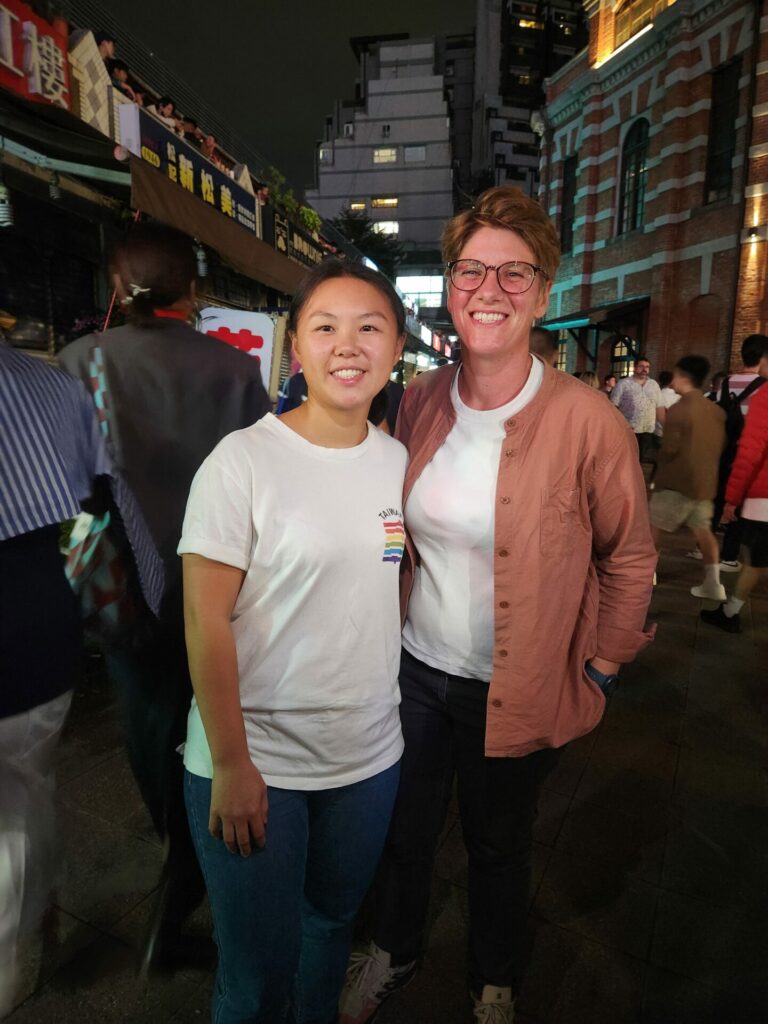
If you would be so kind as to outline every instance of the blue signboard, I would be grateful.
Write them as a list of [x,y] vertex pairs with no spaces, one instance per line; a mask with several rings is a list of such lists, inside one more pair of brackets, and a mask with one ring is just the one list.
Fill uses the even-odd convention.
[[133,104],[122,104],[120,110],[121,141],[124,146],[190,193],[196,196],[253,233],[257,231],[255,196],[239,185],[198,151],[194,146],[186,142],[146,111]]

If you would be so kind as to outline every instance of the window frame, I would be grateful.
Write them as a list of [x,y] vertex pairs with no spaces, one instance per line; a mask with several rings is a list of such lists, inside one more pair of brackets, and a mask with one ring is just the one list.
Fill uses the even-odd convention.
[[737,151],[737,136],[736,121],[738,117],[741,92],[739,84],[741,77],[741,58],[737,58],[712,70],[710,74],[712,86],[704,191],[704,203],[708,204],[730,197],[733,191],[733,161]]
[[617,237],[642,227],[644,223],[645,205],[645,196],[647,188],[647,168],[649,144],[649,122],[647,118],[641,117],[635,120],[628,130],[622,145],[620,181],[617,216]]

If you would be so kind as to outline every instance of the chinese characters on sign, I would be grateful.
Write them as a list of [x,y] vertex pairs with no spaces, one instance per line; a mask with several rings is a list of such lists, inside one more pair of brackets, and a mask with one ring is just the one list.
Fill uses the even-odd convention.
[[36,15],[29,6],[16,0],[1,0],[0,5],[0,86],[8,89],[29,100],[47,103],[70,109],[67,31],[61,31]]
[[275,212],[274,217],[274,245],[277,250],[295,262],[310,266],[321,262],[324,253],[311,237],[300,231],[286,219]]
[[120,106],[121,143],[130,151],[152,165],[181,187],[255,234],[257,230],[255,197],[209,161],[196,149],[176,136],[147,112],[133,104],[127,103]]

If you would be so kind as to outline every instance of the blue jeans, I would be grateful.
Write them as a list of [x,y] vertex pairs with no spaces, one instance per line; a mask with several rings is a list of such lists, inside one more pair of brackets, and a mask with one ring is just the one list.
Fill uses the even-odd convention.
[[305,791],[268,788],[269,810],[266,846],[245,858],[229,852],[221,840],[213,838],[208,831],[211,781],[185,772],[185,796],[191,831],[209,894],[219,955],[212,1019],[217,1024],[337,1024],[338,1001],[347,965],[354,917],[371,882],[385,840],[399,780],[399,763],[382,773],[352,785],[321,791]]

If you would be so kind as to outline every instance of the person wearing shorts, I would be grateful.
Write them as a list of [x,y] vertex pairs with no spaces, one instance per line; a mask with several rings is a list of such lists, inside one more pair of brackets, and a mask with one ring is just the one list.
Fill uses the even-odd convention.
[[[743,526],[742,543],[746,551],[746,562],[737,580],[732,597],[714,611],[701,611],[701,617],[705,622],[718,626],[728,632],[737,633],[741,631],[740,611],[768,567],[768,387],[762,387],[751,397],[749,410],[727,486],[722,521],[727,524],[736,520],[738,506]],[[768,352],[760,360],[758,371],[762,377],[768,378]]]
[[725,415],[719,407],[706,400],[701,390],[710,368],[708,359],[691,354],[679,360],[673,371],[672,386],[681,400],[666,411],[665,426],[655,482],[656,488],[651,498],[650,513],[653,536],[659,550],[662,533],[674,533],[683,526],[690,529],[703,556],[705,577],[701,585],[692,588],[691,593],[697,597],[725,601],[726,595],[719,578],[719,548],[711,526],[719,460],[725,444]]

